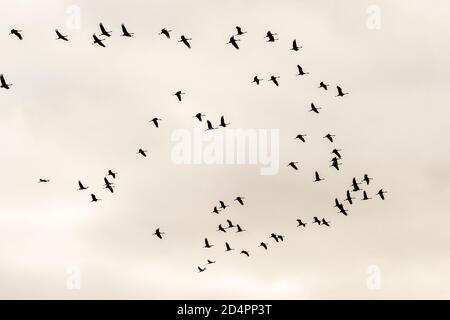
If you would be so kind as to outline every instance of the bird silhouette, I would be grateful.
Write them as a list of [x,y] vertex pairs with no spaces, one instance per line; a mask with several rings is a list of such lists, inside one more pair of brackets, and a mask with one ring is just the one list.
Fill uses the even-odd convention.
[[333,163],[329,166],[332,167],[334,167],[338,172],[339,170],[339,166],[342,165],[338,162],[338,158],[337,157],[333,157],[331,161],[329,161]]
[[105,185],[105,187],[103,188],[107,189],[112,193],[114,193],[114,189],[112,188],[114,188],[112,184],[108,184],[110,185]]
[[217,231],[221,231],[225,233],[226,233],[226,230],[221,226],[223,225],[219,224],[218,229]]
[[205,131],[217,129],[217,127],[213,127],[212,123],[208,120],[207,121],[207,129]]
[[335,87],[337,88],[338,93],[336,97],[343,97],[343,96],[348,94],[349,93],[344,93],[340,86]]
[[94,33],[93,35],[94,43],[93,41],[92,45],[97,44],[101,46],[102,47],[106,47],[104,43],[103,44],[104,39],[102,39],[98,38]]
[[112,171],[110,168],[108,171],[108,174],[107,175],[111,176],[114,180],[116,178],[116,174],[118,173]]
[[163,35],[167,37],[169,40],[170,38],[170,32],[173,30],[169,30],[165,28],[164,28],[160,31],[159,35]]
[[152,234],[156,236],[160,239],[162,239],[162,235],[166,233],[160,231],[160,228],[158,228],[154,231],[156,232]]
[[219,214],[220,213],[218,208],[216,207],[218,206],[214,206],[214,208],[212,212],[210,213],[214,213]]
[[321,225],[322,222],[315,216],[312,218],[314,219],[313,224],[316,223],[319,225]]
[[260,81],[264,80],[257,77],[259,76],[254,76],[252,83],[256,83],[258,86],[260,83]]
[[197,113],[197,114],[193,116],[193,117],[197,118],[201,123],[202,121],[202,117],[206,115],[205,114]]
[[227,219],[228,227],[226,228],[233,228],[234,226],[234,225],[231,220]]
[[159,123],[157,122],[163,120],[159,118],[154,118],[150,121],[156,126],[154,127],[159,128]]
[[343,213],[341,214],[347,215],[347,210],[345,210],[344,205],[340,203],[338,199],[336,197],[335,201],[335,205],[333,206],[339,209],[339,212]]
[[373,178],[371,178],[366,174],[365,173],[362,181],[366,182],[367,186],[368,184],[369,186],[370,180],[373,180]]
[[245,256],[250,257],[249,252],[245,250],[242,250],[241,253],[242,254],[247,255]]
[[332,139],[336,136],[334,135],[333,135],[329,133],[323,137],[327,139],[332,143],[334,142],[334,139]]
[[91,194],[91,202],[96,202],[101,200],[102,199],[98,199],[95,195],[96,194]]
[[269,31],[265,34],[267,35],[263,38],[267,38],[268,39],[267,42],[274,42],[280,39],[276,39],[274,36],[278,34],[274,33],[271,33],[273,32]]
[[221,116],[220,122],[219,126],[223,127],[227,127],[230,123],[226,123],[224,119],[224,116]]
[[245,199],[245,197],[244,197],[239,196],[234,199],[234,200],[238,202],[240,205],[244,205],[243,199]]
[[273,233],[271,233],[270,238],[272,238],[277,242],[279,242],[279,239],[277,235]]
[[23,38],[21,32],[23,31],[15,29],[11,29],[10,34],[10,35],[12,34],[14,35],[21,40],[23,40]]
[[361,200],[369,200],[373,198],[368,197],[367,193],[364,189],[363,194],[363,199]]
[[279,84],[277,80],[277,79],[281,77],[277,76],[274,76],[272,75],[269,80],[270,81],[271,81],[277,86],[279,86]]
[[3,74],[0,74],[0,88],[5,88],[3,89],[9,90],[12,85],[13,84],[8,84],[5,79]]
[[235,232],[240,233],[245,231],[247,230],[242,229],[239,224],[236,225],[237,231]]
[[299,76],[309,74],[309,72],[304,72],[302,67],[299,65],[297,65],[298,72],[297,76]]
[[326,221],[323,217],[322,222],[322,224],[326,226],[330,227],[329,221]]
[[207,264],[212,264],[216,263],[216,261],[212,261],[208,259],[207,262]]
[[346,193],[346,197],[345,201],[347,201],[351,206],[353,203],[352,199],[353,200],[356,198],[351,197],[351,194],[349,190],[347,190]]
[[189,42],[187,42],[193,39],[187,38],[186,38],[183,34],[178,42],[182,42],[183,43],[189,48],[191,48],[191,46]]
[[103,185],[108,186],[114,184],[110,182],[107,178],[108,177],[104,177],[104,179],[103,179],[105,184]]
[[268,243],[261,242],[259,246],[264,248],[266,251],[268,249],[267,244]]
[[385,198],[384,194],[388,193],[387,192],[387,191],[382,190],[384,189],[380,189],[377,193],[378,196],[383,200],[385,200]]
[[137,153],[137,154],[141,154],[143,157],[147,157],[147,154],[145,154],[149,151],[145,150],[144,150],[140,148],[139,149]]
[[317,114],[319,114],[319,110],[323,108],[319,107],[316,107],[313,102],[312,104],[311,102],[311,110],[310,108],[309,112],[313,112]]
[[325,179],[320,178],[319,174],[316,170],[315,173],[315,178],[314,182],[319,182],[325,180]]
[[352,182],[353,191],[356,192],[362,189],[359,188],[359,185],[356,180],[356,178],[354,178],[353,177]]
[[222,209],[226,209],[226,207],[230,207],[224,203],[224,202],[220,200],[219,202],[220,204],[220,208]]
[[238,51],[239,47],[237,43],[237,41],[241,41],[239,39],[235,39],[234,36],[231,36],[228,43],[226,44],[232,44],[234,48],[236,48]]
[[297,44],[296,39],[293,40],[292,48],[289,50],[298,51],[301,47],[302,49],[301,45],[300,48]]
[[56,35],[57,33],[57,39],[55,40],[60,40],[69,41],[68,37],[61,34],[59,30],[58,32],[58,29],[55,29]]
[[214,246],[212,245],[210,245],[209,242],[207,238],[205,238],[204,241],[205,245],[204,248],[210,248]]
[[38,181],[38,183],[47,183],[51,181],[48,179],[42,179],[41,177]]
[[177,97],[179,101],[182,101],[182,99],[181,95],[185,94],[185,93],[181,91],[178,91],[174,94],[173,95]]
[[199,271],[198,272],[200,273],[206,271],[206,267],[202,268],[198,266],[199,267],[197,267]]
[[296,140],[294,139],[299,139],[301,141],[305,143],[307,141],[303,138],[307,136],[306,134],[299,134],[293,139]]
[[131,37],[135,34],[133,33],[128,32],[128,31],[123,23],[122,25],[121,23],[122,34],[121,36],[127,37]]
[[85,190],[89,188],[87,187],[85,187],[80,180],[79,182],[78,180],[78,184],[79,188],[76,190]]
[[324,88],[322,89],[327,90],[329,85],[330,84],[325,84],[324,82],[320,82],[318,89],[319,88]]
[[228,242],[225,242],[226,250],[226,252],[234,250],[235,249],[231,248]]
[[113,32],[111,31],[107,31],[103,24],[101,22],[99,25],[101,32],[102,33],[100,35],[108,37],[112,36],[110,34]]
[[291,162],[286,166],[289,166],[293,168],[294,170],[298,170],[298,168],[296,164],[299,162]]
[[283,242],[284,240],[284,236],[280,235],[277,235],[277,238],[281,241]]
[[239,36],[244,34],[248,32],[245,31],[242,31],[242,28],[238,26],[236,26],[237,35]]
[[341,151],[343,150],[337,149],[333,149],[331,153],[331,154],[335,154],[339,159],[342,159],[340,152]]
[[308,224],[301,221],[303,220],[300,219],[295,220],[298,222],[297,228],[298,227],[302,227],[300,226],[305,227],[306,227],[306,224]]

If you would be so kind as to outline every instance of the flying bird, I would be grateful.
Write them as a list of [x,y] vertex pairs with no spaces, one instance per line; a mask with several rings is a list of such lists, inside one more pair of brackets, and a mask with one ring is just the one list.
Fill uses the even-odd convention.
[[259,76],[254,76],[252,83],[257,83],[255,84],[259,85],[260,81],[264,80],[257,77]]
[[102,47],[106,47],[104,43],[103,44],[104,39],[102,39],[98,38],[94,33],[93,35],[94,43],[93,41],[92,45],[97,44],[101,46]]
[[363,181],[366,182],[367,186],[368,184],[369,186],[370,180],[373,180],[373,178],[371,178],[366,174],[364,174]]
[[219,214],[219,208],[218,210],[217,206],[214,206],[214,208],[212,212],[210,213],[214,213]]
[[170,32],[173,30],[169,30],[164,28],[160,31],[159,35],[165,35],[169,40],[170,38]]
[[347,201],[351,206],[353,203],[352,199],[353,200],[356,198],[351,197],[351,194],[349,190],[347,190],[346,193],[346,197],[345,201]]
[[91,202],[96,202],[101,200],[102,199],[98,199],[95,195],[96,194],[91,194]]
[[312,218],[314,219],[313,224],[316,223],[319,225],[321,225],[322,222],[315,216]]
[[334,167],[338,172],[339,170],[339,166],[342,165],[338,162],[338,158],[337,157],[333,157],[331,161],[329,161],[333,163],[329,166],[332,167]]
[[298,170],[298,168],[296,164],[299,162],[291,162],[286,166],[289,166],[293,168],[294,170]]
[[280,235],[277,235],[278,239],[283,242],[284,240],[284,236]]
[[369,198],[366,191],[364,189],[363,194],[363,199],[361,200],[369,200],[373,198]]
[[273,233],[271,233],[270,238],[272,238],[277,242],[279,242],[279,239],[277,235]]
[[143,157],[147,157],[147,154],[145,154],[149,151],[145,150],[144,150],[140,148],[137,153],[137,154],[141,154]]
[[236,26],[236,27],[237,34],[235,35],[242,35],[248,32],[245,31],[242,31],[242,28],[238,26]]
[[3,89],[9,90],[12,85],[13,84],[8,84],[5,79],[3,74],[0,74],[0,88],[5,88]]
[[316,107],[313,102],[312,104],[311,102],[311,109],[308,111],[311,112],[311,111],[317,114],[319,114],[319,110],[323,108],[319,107]]
[[107,184],[109,185],[105,185],[105,189],[107,189],[112,193],[114,193],[114,189],[112,188],[114,188],[112,184]]
[[204,248],[210,248],[214,245],[210,245],[208,240],[206,237],[204,240],[205,244]]
[[110,168],[108,171],[108,174],[107,175],[111,176],[114,180],[116,178],[116,174],[118,173],[112,171]]
[[331,154],[335,154],[339,159],[343,159],[342,158],[340,154],[340,151],[343,151],[339,149],[333,149],[331,153]]
[[16,36],[21,40],[23,40],[23,38],[21,32],[23,31],[15,29],[11,29],[10,34],[10,35],[12,34]]
[[110,182],[107,178],[108,177],[104,177],[104,182],[106,187],[107,186],[114,184]]
[[224,116],[221,116],[220,122],[219,126],[223,127],[227,127],[230,123],[226,123],[224,119]]
[[162,239],[162,235],[166,233],[160,231],[160,228],[157,228],[155,232],[155,233],[152,234],[156,236],[160,239]]
[[302,67],[299,65],[297,65],[298,72],[297,76],[299,76],[309,74],[309,72],[304,72]]
[[125,26],[124,24],[121,24],[122,33],[124,33],[120,36],[129,37],[131,37],[135,34],[133,33],[128,32],[128,31]]
[[303,138],[307,136],[306,134],[299,134],[293,139],[296,140],[294,139],[299,139],[301,141],[305,143],[307,141]]
[[226,44],[232,44],[234,48],[236,48],[238,51],[239,47],[237,43],[237,41],[241,41],[239,39],[235,39],[234,36],[231,36],[228,43]]
[[182,101],[181,95],[185,94],[185,93],[181,91],[178,91],[174,94],[173,95],[177,97],[179,101]]
[[298,227],[302,227],[300,226],[305,227],[306,227],[306,224],[308,224],[301,221],[303,220],[300,219],[295,220],[298,222],[297,228]]
[[238,233],[246,231],[247,230],[242,229],[238,223],[236,226],[237,227],[237,231],[236,232]]
[[198,266],[197,269],[198,267],[199,273],[206,271],[206,267],[202,268]]
[[267,244],[268,243],[261,242],[259,246],[264,248],[266,251],[268,249]]
[[193,117],[197,118],[201,123],[202,121],[202,117],[206,115],[205,114],[197,113],[197,114],[193,116]]
[[182,42],[183,43],[189,48],[191,48],[190,43],[187,41],[193,40],[189,38],[186,38],[183,34],[178,42]]
[[99,25],[101,32],[101,34],[99,34],[107,37],[108,37],[112,36],[110,34],[113,32],[111,31],[107,31],[106,29],[102,23],[99,24]]
[[268,38],[267,42],[276,42],[274,41],[278,40],[280,39],[276,39],[274,36],[278,34],[274,33],[271,33],[273,32],[269,31],[265,34],[267,35],[263,38]]
[[327,90],[329,85],[330,84],[325,84],[324,82],[320,82],[318,89],[319,88],[324,88],[322,89]]
[[296,39],[293,40],[292,48],[289,50],[298,51],[301,47],[302,49],[301,45],[300,48],[297,44]]
[[87,187],[85,187],[80,180],[79,182],[78,180],[78,184],[79,188],[76,190],[85,190],[89,188]]
[[326,179],[320,178],[320,177],[318,172],[316,170],[315,172],[315,178],[314,182],[319,182],[324,180]]
[[340,86],[335,87],[337,88],[338,93],[336,97],[343,97],[343,96],[348,94],[349,93],[344,93]]
[[238,202],[239,204],[244,205],[243,199],[245,199],[245,197],[244,197],[239,196],[234,199],[234,200]]
[[224,208],[229,207],[227,204],[226,206],[224,202],[220,200],[219,202],[220,204],[220,208],[222,209],[226,209]]
[[48,179],[42,179],[41,177],[38,181],[38,183],[47,183],[51,181]]
[[225,233],[226,233],[226,230],[221,226],[223,225],[219,224],[218,229],[217,231],[221,231]]
[[333,135],[329,133],[323,137],[325,138],[323,139],[328,139],[332,144],[334,141],[334,139],[332,139],[336,136],[334,135]]
[[228,242],[225,242],[226,250],[226,252],[234,250],[234,249],[231,248]]
[[279,84],[277,80],[277,79],[281,77],[277,76],[274,76],[272,75],[269,80],[270,81],[271,81],[277,86],[279,86]]
[[216,263],[216,261],[212,261],[208,259],[207,262],[207,264],[212,264]]
[[60,31],[59,32],[56,28],[55,31],[57,35],[58,38],[55,40],[60,40],[69,41],[68,37],[61,34]]
[[322,224],[326,226],[330,227],[329,221],[326,221],[323,217],[322,222]]
[[245,254],[248,258],[250,256],[248,251],[244,250],[243,251],[242,249],[241,254]]
[[353,191],[356,192],[362,189],[359,188],[359,185],[356,180],[356,178],[353,178],[352,183]]
[[159,118],[154,118],[150,121],[156,126],[154,127],[159,128],[159,123],[157,122],[163,120]]
[[226,228],[233,228],[234,226],[231,220],[227,219],[228,227]]
[[217,126],[215,129],[212,124],[208,119],[207,121],[207,129],[205,131],[217,129]]
[[377,193],[378,196],[383,200],[385,200],[384,194],[388,193],[386,192],[388,191],[384,191],[383,189],[380,189]]

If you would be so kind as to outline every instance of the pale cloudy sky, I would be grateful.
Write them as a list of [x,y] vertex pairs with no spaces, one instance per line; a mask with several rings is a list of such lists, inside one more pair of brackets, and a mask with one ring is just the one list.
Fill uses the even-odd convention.
[[[62,1],[0,0],[1,13],[0,26],[1,59],[0,70],[13,86],[10,91],[0,89],[0,298],[58,298],[62,299],[127,298],[151,299],[242,298],[308,299],[331,298],[450,298],[449,246],[450,169],[448,88],[450,16],[449,1],[236,1],[153,1]],[[171,158],[173,132],[180,129],[192,130],[195,112],[203,112],[216,123],[223,114],[234,129],[279,129],[280,171],[276,175],[262,176],[256,165],[176,165]],[[343,198],[353,176],[361,177],[366,172],[375,179],[367,190],[371,196],[382,187],[389,192],[386,200],[356,201],[346,218],[332,208],[334,197]],[[321,138],[329,131],[337,135],[335,145],[343,150],[343,167],[339,174],[327,166],[332,145]],[[101,21],[113,32],[105,48],[90,45]],[[334,85],[339,84],[351,94],[339,99],[316,88],[321,80]],[[222,235],[214,230],[228,218],[244,226],[247,232]],[[119,172],[114,195],[102,189],[102,180],[108,168]],[[81,289],[67,289],[68,270],[73,265],[81,272]],[[239,52],[226,43],[238,24],[248,31],[240,40]],[[371,30],[367,25],[369,6],[380,10],[380,30]],[[256,73],[265,79],[272,74],[281,76],[279,88],[264,81],[258,88],[250,83]],[[380,272],[381,287],[374,291],[367,287],[370,265]],[[311,226],[312,216],[327,217],[332,228]],[[220,199],[232,205],[219,215],[209,213]],[[275,245],[268,237],[272,231],[287,236],[283,245]],[[191,51],[176,41],[182,33],[193,39]],[[280,40],[270,45],[263,38],[268,29],[277,33]],[[135,34],[131,39],[119,37],[122,22]],[[55,41],[55,27],[70,37],[69,43]],[[200,275],[196,271],[209,258],[218,262]],[[10,28],[23,29],[23,42],[8,35]],[[292,139],[297,133],[308,133],[308,143],[302,145]],[[311,101],[323,107],[319,116],[307,112]],[[157,35],[162,26],[173,30],[170,40]],[[285,167],[288,161],[299,161],[301,168],[297,173]],[[311,73],[301,78],[295,76],[297,63]],[[311,183],[316,169],[327,179],[319,184]],[[167,233],[162,241],[151,235],[157,226]],[[78,179],[90,186],[89,192],[76,192]],[[298,52],[288,51],[294,38],[304,47]],[[247,197],[243,208],[232,201],[237,194]],[[305,230],[296,229],[296,218],[310,222]],[[205,235],[216,246],[208,251],[202,248]],[[187,93],[180,104],[172,94],[179,89]],[[157,130],[147,121],[155,117],[164,119]],[[80,29],[73,29],[74,15],[79,7]],[[140,146],[150,152],[147,159],[135,155]],[[104,200],[94,204],[89,202],[91,190]],[[230,242],[237,251],[224,254],[224,241]],[[262,241],[270,243],[267,253],[256,246]],[[240,249],[250,250],[250,260],[239,254]],[[37,184],[39,177],[50,178],[49,184]]]

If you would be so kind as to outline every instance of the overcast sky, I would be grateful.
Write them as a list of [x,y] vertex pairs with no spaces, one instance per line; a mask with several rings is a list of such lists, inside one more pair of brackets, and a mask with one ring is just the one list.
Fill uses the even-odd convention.
[[[0,89],[0,298],[38,298],[83,299],[106,298],[171,299],[232,298],[240,299],[401,298],[450,298],[449,254],[450,160],[449,61],[450,5],[447,1],[294,1],[218,0],[176,1],[121,1],[1,0],[0,36],[1,56],[0,71],[13,86],[10,90]],[[193,131],[197,111],[203,113],[216,124],[223,114],[232,129],[279,130],[279,172],[274,175],[260,175],[260,165],[179,165],[171,159],[173,133],[181,129]],[[362,203],[360,193],[346,218],[332,207],[335,196],[343,200],[353,177],[361,178],[365,172],[374,178],[366,190],[373,199]],[[104,48],[91,45],[100,21],[113,31]],[[248,230],[241,234],[216,232],[217,226],[229,219]],[[327,166],[333,146],[342,149],[342,170],[338,172]],[[114,195],[103,189],[102,180],[109,168],[117,172]],[[79,291],[67,288],[71,265],[81,272]],[[226,44],[238,25],[248,32],[239,38],[240,51]],[[330,229],[311,224],[313,215],[332,221]],[[222,200],[231,205],[218,216],[209,212]],[[131,38],[119,37],[121,22],[136,34]],[[266,44],[264,36],[268,30],[278,34],[279,41]],[[351,93],[342,98],[334,97],[336,83]],[[197,266],[204,266],[207,258],[218,261],[201,274],[197,273]],[[285,235],[285,241],[279,245],[269,238],[270,232]],[[182,33],[191,39],[192,50],[177,42]],[[170,40],[157,34],[163,26],[174,31]],[[8,34],[13,27],[23,31],[23,42]],[[56,41],[55,27],[70,38],[70,42]],[[322,107],[318,116],[308,112],[310,102]],[[381,187],[388,191],[385,202],[374,196]],[[308,135],[305,145],[292,139],[301,132]],[[301,168],[297,172],[285,166],[289,161],[298,161]],[[266,81],[271,74],[279,76],[279,88]],[[334,146],[322,138],[328,132],[336,134]],[[163,241],[151,235],[158,226],[165,233]],[[333,85],[329,93],[317,88],[320,81]],[[374,289],[366,283],[379,275],[380,287]],[[303,48],[296,52],[289,50],[294,37]],[[316,169],[326,180],[316,184],[312,182]],[[296,77],[298,63],[311,74]],[[186,93],[180,103],[172,94],[179,89]],[[154,117],[162,118],[159,130],[148,121]],[[215,245],[212,249],[202,249],[205,236]],[[254,74],[266,79],[258,86],[251,83]],[[78,179],[90,187],[85,191],[76,191]],[[297,217],[309,223],[305,229],[296,228]],[[140,147],[149,151],[147,159],[135,154]],[[236,249],[232,253],[224,253],[226,240]],[[237,196],[245,196],[244,207],[232,200]],[[270,243],[268,252],[257,246],[262,241]],[[90,204],[90,192],[103,200]],[[49,184],[37,184],[39,178],[50,178]],[[250,252],[250,259],[238,253],[244,248]]]

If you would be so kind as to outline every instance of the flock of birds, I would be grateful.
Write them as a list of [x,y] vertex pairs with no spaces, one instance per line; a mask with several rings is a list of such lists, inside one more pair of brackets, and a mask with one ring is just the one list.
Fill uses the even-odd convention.
[[[349,211],[344,205],[344,201],[352,206],[356,198],[352,196],[362,192],[361,202],[372,199],[364,187],[368,187],[373,179],[368,174],[364,174],[363,179],[358,181],[355,176],[345,193],[345,197],[343,201],[335,198],[333,208],[337,208],[340,213],[347,216]],[[101,23],[99,25],[100,33],[92,35],[94,41],[91,45],[96,45],[106,48],[105,42],[107,38],[111,37],[112,32]],[[233,229],[238,233],[247,231],[242,226],[227,219],[225,223],[218,225],[217,232],[226,233]],[[231,44],[236,50],[240,49],[238,43],[247,31],[243,31],[241,27],[236,26],[236,33],[231,35],[227,44]],[[103,180],[104,189],[107,189],[114,194],[114,183],[108,179],[116,180],[117,173],[109,169]],[[339,171],[342,158],[341,149],[334,148],[331,152],[333,156],[329,165]],[[224,116],[221,116],[218,126],[214,126],[211,120],[206,120],[206,131],[217,129],[221,127],[225,128],[231,124],[226,122]],[[330,227],[332,223],[324,218],[314,216],[311,224]],[[214,206],[211,213],[218,214],[230,206],[220,199],[218,206]],[[277,243],[285,241],[285,236],[277,233],[272,233],[267,237]],[[273,43],[279,40],[276,33],[268,31],[264,38]],[[5,80],[4,75],[0,73],[0,88],[9,89],[13,86]],[[179,42],[191,49],[191,39],[181,34]],[[20,40],[24,39],[22,31],[17,29],[12,29],[9,33]],[[69,41],[69,37],[56,29],[56,40]],[[123,23],[121,29],[123,37],[131,37],[135,34],[129,31]],[[158,33],[170,40],[172,30],[164,28]],[[316,183],[326,180],[315,170],[312,181]],[[268,80],[276,86],[280,86],[279,76],[271,75]],[[293,138],[303,143],[307,142],[307,134],[298,134]],[[309,111],[318,114],[322,108],[311,102]],[[385,201],[386,192],[382,187],[374,195]],[[336,85],[337,97],[343,97],[349,93],[344,91],[340,86]],[[299,170],[299,165],[297,161],[290,161],[287,166],[294,170]],[[298,51],[302,48],[294,38],[290,50]],[[78,191],[85,191],[90,187],[78,180]],[[203,248],[210,249],[215,245],[205,237]],[[298,76],[304,76],[310,74],[297,64]],[[330,143],[334,143],[335,134],[328,133],[322,138],[327,139]],[[252,82],[259,86],[264,79],[255,74]],[[159,129],[161,119],[155,116],[150,122]],[[306,228],[308,223],[300,219],[296,219],[297,227]],[[225,252],[230,252],[235,250],[227,240],[224,244]],[[328,91],[330,85],[322,81],[317,88]],[[202,123],[206,114],[198,113],[192,116]],[[173,94],[181,103],[184,92],[179,90]],[[164,232],[157,228],[153,235],[162,240]],[[147,157],[148,151],[139,147],[137,154],[143,157]],[[244,206],[244,196],[238,196],[234,199],[240,206]],[[269,243],[262,241],[257,245],[266,251],[269,247]],[[250,249],[240,249],[240,254],[250,258]],[[91,192],[91,202],[97,202],[102,200]],[[206,266],[197,266],[198,272],[203,272],[207,270]],[[210,258],[205,260],[208,266],[217,262]],[[38,183],[49,183],[49,179],[39,178]]]

